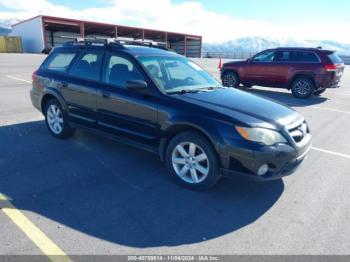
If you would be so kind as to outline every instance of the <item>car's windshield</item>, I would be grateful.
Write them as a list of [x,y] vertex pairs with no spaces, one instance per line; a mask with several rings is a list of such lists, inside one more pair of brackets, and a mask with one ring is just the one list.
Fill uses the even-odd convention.
[[139,56],[137,58],[143,65],[148,73],[161,89],[168,93],[171,93],[197,90],[204,89],[221,87],[220,83],[217,81],[209,74],[193,62],[183,57],[175,56]]

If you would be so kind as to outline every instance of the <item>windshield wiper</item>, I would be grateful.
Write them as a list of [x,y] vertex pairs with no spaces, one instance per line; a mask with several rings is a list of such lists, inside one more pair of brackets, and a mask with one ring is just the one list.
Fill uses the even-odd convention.
[[220,86],[211,86],[209,87],[200,88],[194,89],[182,89],[178,91],[174,91],[166,92],[169,94],[183,94],[194,93],[210,91],[212,90],[224,88]]
[[222,89],[226,87],[218,86],[211,86],[209,87],[203,88],[201,89],[211,90]]
[[178,91],[171,91],[166,93],[171,94],[182,94],[193,93],[197,93],[202,91],[204,90],[198,89],[182,89]]

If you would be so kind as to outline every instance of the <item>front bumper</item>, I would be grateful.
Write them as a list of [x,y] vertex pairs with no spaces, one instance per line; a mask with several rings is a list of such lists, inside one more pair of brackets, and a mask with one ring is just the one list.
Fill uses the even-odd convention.
[[[285,144],[280,144],[273,146],[258,146],[252,149],[247,150],[242,147],[232,144],[226,147],[224,157],[221,158],[222,164],[221,173],[225,176],[242,176],[250,178],[256,181],[266,181],[273,180],[293,174],[307,156],[311,148],[311,137],[300,147],[295,147]],[[269,168],[267,173],[261,176],[257,175],[258,168],[265,164],[268,164]]]

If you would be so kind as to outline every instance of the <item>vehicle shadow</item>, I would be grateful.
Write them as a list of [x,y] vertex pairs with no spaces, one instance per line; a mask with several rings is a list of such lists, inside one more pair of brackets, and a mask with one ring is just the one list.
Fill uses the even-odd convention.
[[311,96],[310,98],[306,99],[300,99],[296,98],[288,91],[283,91],[259,89],[258,87],[254,87],[249,89],[242,88],[241,90],[257,95],[259,95],[265,98],[271,99],[278,102],[283,103],[289,106],[296,107],[303,107],[320,104],[325,102],[329,99],[328,98],[321,96]]
[[69,140],[60,140],[52,138],[46,130],[43,120],[10,126],[0,127],[1,146],[0,159],[0,192],[6,195],[17,208],[36,213],[62,225],[91,236],[130,247],[144,247],[175,246],[201,242],[231,233],[256,221],[274,205],[284,191],[284,185],[282,180],[263,183],[258,183],[237,179],[222,179],[217,186],[206,192],[196,192],[185,189],[174,183],[156,155],[152,154],[99,137],[79,131]]

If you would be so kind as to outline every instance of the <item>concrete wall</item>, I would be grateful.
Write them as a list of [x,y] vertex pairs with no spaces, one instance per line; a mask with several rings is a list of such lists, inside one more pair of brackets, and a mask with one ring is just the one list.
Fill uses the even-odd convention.
[[15,36],[19,36],[22,38],[22,42],[23,52],[32,53],[40,53],[44,48],[44,43],[42,27],[42,22],[41,17],[37,17],[37,18],[32,19],[22,23],[17,24],[12,27],[12,31],[10,35]]

